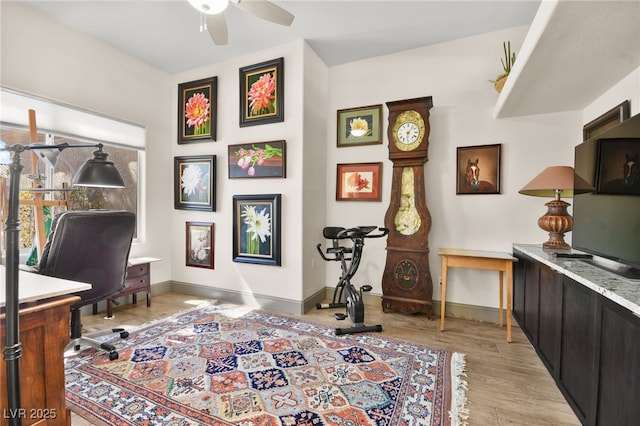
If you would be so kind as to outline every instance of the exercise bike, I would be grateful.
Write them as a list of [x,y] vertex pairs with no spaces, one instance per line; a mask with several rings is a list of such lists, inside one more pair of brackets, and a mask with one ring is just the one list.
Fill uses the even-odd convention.
[[[324,227],[323,232],[324,238],[332,240],[332,246],[326,248],[326,253],[334,257],[327,257],[322,250],[322,243],[317,244],[317,249],[324,261],[340,261],[342,273],[336,286],[331,303],[324,304],[318,303],[316,309],[345,308],[346,313],[335,313],[336,319],[340,320],[351,319],[352,325],[347,328],[335,328],[336,335],[349,334],[365,332],[382,332],[382,325],[366,326],[364,322],[364,305],[362,297],[363,292],[371,291],[372,285],[361,285],[358,291],[351,282],[351,278],[355,275],[361,260],[365,238],[381,238],[388,234],[388,229],[374,226],[360,226],[346,229],[342,227]],[[352,247],[341,246],[341,240],[352,239]],[[371,234],[376,228],[380,233]]]

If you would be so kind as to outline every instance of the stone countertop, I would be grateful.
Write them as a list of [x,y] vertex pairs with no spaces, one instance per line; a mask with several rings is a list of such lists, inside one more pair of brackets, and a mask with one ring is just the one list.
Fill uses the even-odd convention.
[[[580,259],[562,258],[555,258],[552,252],[544,251],[540,245],[513,244],[514,253],[519,252],[537,260],[555,270],[567,276],[620,305],[628,309],[640,318],[640,279],[629,279],[613,273]],[[571,252],[580,253],[577,249]]]

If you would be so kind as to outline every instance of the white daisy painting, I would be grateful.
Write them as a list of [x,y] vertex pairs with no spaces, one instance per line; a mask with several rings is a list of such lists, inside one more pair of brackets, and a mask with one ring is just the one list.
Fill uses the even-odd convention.
[[281,194],[271,194],[267,195],[234,195],[234,222],[233,231],[234,237],[233,246],[234,262],[254,263],[280,266],[281,261],[280,250],[280,210]]

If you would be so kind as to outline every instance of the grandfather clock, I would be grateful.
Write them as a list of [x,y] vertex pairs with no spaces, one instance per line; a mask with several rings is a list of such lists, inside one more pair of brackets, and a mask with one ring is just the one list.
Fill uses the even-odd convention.
[[385,103],[389,110],[388,138],[389,158],[393,163],[392,188],[390,202],[385,218],[385,226],[388,230],[386,263],[382,280],[382,305],[383,311],[393,310],[405,313],[427,312],[430,319],[432,311],[432,293],[433,289],[428,257],[428,234],[431,227],[431,217],[427,207],[425,197],[424,164],[428,159],[429,111],[432,106],[431,96]]

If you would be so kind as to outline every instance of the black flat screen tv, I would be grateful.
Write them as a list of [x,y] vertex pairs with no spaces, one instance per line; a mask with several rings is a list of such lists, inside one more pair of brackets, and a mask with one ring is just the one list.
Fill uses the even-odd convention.
[[637,162],[634,166],[640,170],[638,159],[640,155],[640,114],[626,120],[617,126],[575,147],[575,161],[574,166],[576,173],[592,185],[595,189],[594,193],[576,194],[573,199],[573,219],[572,248],[595,255],[592,263],[629,278],[640,279],[640,173],[633,170],[625,177],[629,162]]

